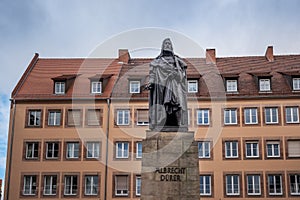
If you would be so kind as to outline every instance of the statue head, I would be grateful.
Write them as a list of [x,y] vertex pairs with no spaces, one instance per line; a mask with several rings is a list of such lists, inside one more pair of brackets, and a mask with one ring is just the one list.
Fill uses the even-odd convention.
[[173,53],[173,49],[171,40],[169,39],[171,38],[167,38],[163,40],[162,47],[162,53],[164,51],[165,52],[169,52]]

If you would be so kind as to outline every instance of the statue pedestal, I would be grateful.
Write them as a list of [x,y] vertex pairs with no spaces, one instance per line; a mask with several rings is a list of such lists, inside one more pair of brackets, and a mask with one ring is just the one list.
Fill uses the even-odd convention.
[[142,143],[143,147],[142,170],[142,179],[141,200],[158,200],[156,199],[165,200],[191,200],[200,199],[199,163],[198,156],[198,148],[197,143],[194,139],[194,132],[159,132],[147,131],[146,139]]

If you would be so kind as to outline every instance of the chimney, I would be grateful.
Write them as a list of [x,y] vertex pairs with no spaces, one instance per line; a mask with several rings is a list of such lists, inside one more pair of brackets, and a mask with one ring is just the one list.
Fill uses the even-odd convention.
[[206,49],[206,64],[216,64],[216,50],[214,49]]
[[130,59],[130,55],[128,49],[119,49],[119,58],[118,56],[119,61],[124,63],[127,64],[128,64],[128,63]]
[[274,46],[268,46],[265,54],[266,59],[270,62],[274,62],[273,47]]

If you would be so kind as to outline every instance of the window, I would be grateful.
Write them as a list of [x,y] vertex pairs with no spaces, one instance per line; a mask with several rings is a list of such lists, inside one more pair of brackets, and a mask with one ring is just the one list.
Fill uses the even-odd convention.
[[210,117],[209,114],[209,109],[200,109],[202,110],[197,110],[197,125],[209,125],[210,120],[209,117]]
[[138,176],[136,178],[136,196],[140,196],[141,194],[141,178],[142,177]]
[[261,195],[261,190],[260,179],[260,175],[247,175],[247,194],[250,195]]
[[29,110],[28,119],[28,126],[33,126],[37,127],[41,126],[41,112],[42,114],[41,110]]
[[99,158],[100,147],[100,143],[98,142],[87,142],[86,145],[86,157],[89,158]]
[[226,195],[230,196],[233,195],[240,195],[239,177],[239,176],[240,175],[226,175]]
[[26,142],[26,159],[38,159],[39,153],[39,143],[37,142]]
[[55,82],[55,94],[65,94],[65,82]]
[[67,142],[67,145],[66,158],[70,159],[79,158],[79,142]]
[[128,196],[129,187],[127,186],[129,186],[128,182],[129,178],[128,175],[116,175],[115,178],[115,195],[118,196]]
[[23,194],[24,195],[36,195],[37,185],[37,179],[36,175],[25,175],[24,177]]
[[262,91],[271,91],[270,79],[259,79],[259,90]]
[[77,194],[78,184],[78,177],[75,175],[66,175],[64,181],[64,195],[75,195]]
[[117,142],[116,145],[116,158],[128,158],[129,156],[129,142]]
[[149,123],[149,113],[148,115],[149,111],[146,109],[138,109],[137,112],[137,125],[148,125]]
[[102,82],[98,81],[92,81],[91,84],[91,93],[94,94],[101,94],[102,92]]
[[293,81],[293,90],[300,90],[300,78],[294,78],[292,79]]
[[237,80],[226,80],[226,91],[229,92],[237,92]]
[[101,119],[100,121],[101,114],[101,110],[99,109],[88,109],[87,112],[87,125],[90,126],[97,126],[101,125]]
[[278,141],[268,141],[266,145],[267,151],[267,157],[280,157],[280,142]]
[[198,157],[201,158],[210,158],[210,142],[208,141],[200,141],[202,142],[198,142]]
[[57,142],[47,142],[46,145],[46,159],[56,159],[58,158],[59,150],[59,143]]
[[282,195],[282,176],[280,175],[268,175],[268,189],[269,195]]
[[130,93],[140,93],[140,81],[130,81]]
[[117,125],[129,125],[129,110],[118,110],[117,113]]
[[257,108],[245,108],[244,111],[244,121],[245,119],[244,123],[247,124],[256,124],[258,123],[257,112]]
[[57,189],[57,176],[55,175],[48,175],[44,176],[44,186],[43,195],[56,195]]
[[188,80],[188,93],[197,93],[198,91],[198,81],[196,80]]
[[299,111],[298,107],[286,107],[285,109],[286,119],[286,123],[299,123]]
[[81,124],[81,110],[77,109],[69,109],[68,112],[67,125],[70,126],[80,126]]
[[142,142],[136,142],[136,158],[142,158]]
[[300,157],[300,140],[291,140],[287,142],[288,146],[288,157],[291,158],[295,158]]
[[88,195],[98,195],[99,182],[98,177],[99,176],[93,175],[86,175],[85,178],[85,193],[83,194]]
[[293,195],[300,195],[300,174],[291,174],[290,177],[290,194]]
[[61,111],[49,111],[48,114],[48,126],[60,126],[61,124]]
[[226,141],[225,144],[225,158],[238,158],[238,142],[236,141]]
[[259,156],[259,149],[258,142],[254,141],[255,142],[246,142],[246,157],[249,158],[258,158]]
[[265,108],[265,120],[266,124],[271,124],[278,123],[278,108]]
[[200,175],[200,195],[203,196],[207,195],[211,195],[211,176],[209,175]]
[[237,124],[237,109],[225,109],[224,112],[224,124],[227,125]]

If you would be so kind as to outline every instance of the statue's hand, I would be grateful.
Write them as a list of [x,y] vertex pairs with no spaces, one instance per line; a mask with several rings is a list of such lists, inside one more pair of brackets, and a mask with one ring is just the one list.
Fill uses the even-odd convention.
[[153,87],[153,83],[149,83],[151,82],[147,83],[144,87],[145,90],[151,90]]

